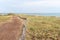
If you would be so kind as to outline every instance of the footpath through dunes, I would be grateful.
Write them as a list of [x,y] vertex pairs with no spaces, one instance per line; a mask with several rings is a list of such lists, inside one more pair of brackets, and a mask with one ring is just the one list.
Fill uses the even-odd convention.
[[17,16],[12,16],[11,16],[9,21],[8,19],[8,21],[1,24],[0,25],[0,40],[19,40],[20,37],[22,33],[23,26],[24,24],[23,19],[21,19]]

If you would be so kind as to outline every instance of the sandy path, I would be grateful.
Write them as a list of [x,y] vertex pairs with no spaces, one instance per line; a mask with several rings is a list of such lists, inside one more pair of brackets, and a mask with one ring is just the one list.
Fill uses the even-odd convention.
[[20,19],[16,16],[12,16],[11,19],[11,21],[6,22],[2,24],[0,24],[0,40],[19,40],[19,38],[22,32],[23,23],[22,19]]

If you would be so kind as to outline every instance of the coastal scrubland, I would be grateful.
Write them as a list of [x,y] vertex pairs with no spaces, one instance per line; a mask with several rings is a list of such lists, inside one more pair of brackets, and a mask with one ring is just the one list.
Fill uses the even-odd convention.
[[[52,16],[43,16],[31,15],[19,14],[16,15],[27,18],[26,23],[26,40],[60,40],[60,17]],[[9,19],[10,15],[4,15],[0,16],[0,22],[5,21]]]

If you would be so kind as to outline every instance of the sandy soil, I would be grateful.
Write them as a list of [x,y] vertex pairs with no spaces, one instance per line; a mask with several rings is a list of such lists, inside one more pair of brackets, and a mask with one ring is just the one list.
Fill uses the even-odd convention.
[[11,16],[11,21],[5,22],[1,24],[0,25],[0,40],[19,40],[19,38],[22,32],[23,22],[23,20],[16,16]]

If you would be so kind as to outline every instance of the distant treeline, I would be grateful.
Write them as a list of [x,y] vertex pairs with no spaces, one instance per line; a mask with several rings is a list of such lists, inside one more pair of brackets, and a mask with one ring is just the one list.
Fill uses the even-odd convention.
[[17,15],[14,13],[5,13],[7,14],[3,13],[0,13],[0,16],[12,15]]

